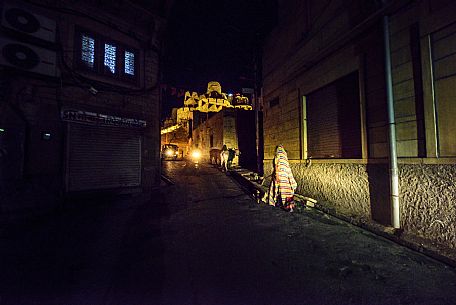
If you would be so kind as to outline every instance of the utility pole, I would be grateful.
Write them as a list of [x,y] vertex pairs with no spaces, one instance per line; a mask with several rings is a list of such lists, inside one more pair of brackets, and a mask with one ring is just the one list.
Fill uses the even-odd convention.
[[253,88],[254,94],[253,92],[253,97],[255,116],[256,153],[257,161],[257,171],[261,174],[263,174],[263,162],[262,157],[260,151],[260,145],[262,144],[260,140],[260,125],[260,121],[259,113],[260,109],[259,100],[260,102],[259,95],[259,90],[258,85],[259,81],[258,76],[259,71],[258,70],[259,56],[258,51],[259,53],[259,41],[258,32],[254,36],[255,41],[253,53],[254,75],[253,74],[254,83]]

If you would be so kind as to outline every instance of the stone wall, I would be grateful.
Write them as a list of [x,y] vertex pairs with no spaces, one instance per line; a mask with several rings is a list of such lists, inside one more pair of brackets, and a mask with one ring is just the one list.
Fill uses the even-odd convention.
[[421,237],[432,240],[451,248],[456,249],[456,169],[454,165],[414,164],[404,164],[400,166],[400,174],[401,220],[404,230],[411,232]]
[[[225,145],[229,148],[238,148],[237,127],[235,111],[226,109],[212,115],[203,123],[193,130],[192,135],[194,146],[200,148],[202,151],[203,158],[209,160],[209,152],[211,148],[222,149],[223,145]],[[233,162],[233,166],[238,163],[238,159],[237,156]],[[210,140],[211,136],[213,144],[211,147]]]
[[[291,160],[290,165],[295,178],[298,183],[297,193],[316,199],[323,206],[348,216],[359,218],[365,221],[373,220],[388,225],[390,220],[388,164],[350,164],[324,163],[308,164]],[[401,227],[408,233],[431,241],[453,249],[456,248],[456,183],[456,170],[453,165],[435,164],[400,164],[400,193]],[[272,160],[266,160],[264,164],[265,168],[265,176],[270,175],[272,171]]]
[[[166,20],[127,2],[116,2],[116,9],[110,12],[106,9],[113,8],[113,4],[107,1],[63,1],[59,2],[40,0],[33,5],[24,3],[24,8],[55,21],[58,29],[55,42],[50,42],[45,45],[56,52],[59,77],[49,77],[39,74],[30,74],[19,69],[6,70],[0,69],[2,80],[2,109],[15,114],[7,119],[0,114],[0,125],[7,126],[8,133],[15,132],[22,141],[17,145],[17,151],[9,152],[22,156],[14,170],[20,177],[15,177],[14,185],[10,184],[0,205],[0,209],[5,210],[51,206],[57,204],[64,193],[67,123],[61,120],[61,109],[68,108],[115,116],[145,120],[148,126],[141,129],[141,191],[149,191],[160,184],[160,142],[158,80],[159,70],[160,34],[166,24]],[[92,31],[97,34],[112,38],[116,42],[138,50],[137,61],[137,82],[126,81],[120,77],[110,77],[101,73],[89,72],[79,69],[74,60],[75,40],[75,30],[78,26]],[[0,185],[4,178],[0,167]],[[49,139],[43,139],[43,134],[50,134]],[[0,164],[3,168],[4,158],[2,154]],[[88,89],[92,87],[96,90],[95,94]],[[2,197],[4,189],[0,188]]]
[[238,148],[238,145],[236,129],[236,119],[234,111],[229,110],[225,110],[223,113],[223,144],[227,146],[227,148]]
[[[210,149],[213,148],[221,149],[223,145],[223,139],[224,135],[223,122],[224,118],[223,116],[223,112],[219,112],[211,115],[206,121],[201,123],[193,129],[192,134],[192,144],[193,148],[197,148],[201,150],[202,156],[204,160],[210,160]],[[210,116],[204,112],[200,114],[204,116]],[[211,136],[212,138],[212,147],[211,144]]]
[[[365,164],[351,164],[321,163],[309,164],[290,161],[290,166],[298,185],[297,193],[316,199],[322,205],[328,208],[332,208],[345,215],[359,217],[363,219],[370,219],[369,181]],[[270,175],[272,170],[272,161],[269,160],[264,163],[265,169],[265,176]]]

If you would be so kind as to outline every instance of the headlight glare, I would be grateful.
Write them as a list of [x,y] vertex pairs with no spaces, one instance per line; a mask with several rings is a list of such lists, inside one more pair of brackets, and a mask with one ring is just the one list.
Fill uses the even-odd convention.
[[192,153],[192,158],[197,159],[199,159],[201,156],[201,152],[197,150],[194,150]]

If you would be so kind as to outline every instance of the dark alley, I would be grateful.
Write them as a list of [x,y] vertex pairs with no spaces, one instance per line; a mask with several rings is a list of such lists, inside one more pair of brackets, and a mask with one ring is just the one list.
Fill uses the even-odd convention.
[[456,59],[456,1],[448,0],[216,0],[1,0],[0,5],[0,305],[314,305],[456,305]]
[[164,172],[176,184],[165,186],[149,200],[143,202],[139,196],[71,202],[58,212],[33,222],[17,223],[1,230],[0,241],[1,255],[0,304],[67,304],[144,304],[404,304],[453,304],[456,296],[456,278],[453,270],[442,264],[370,233],[312,209],[297,213],[287,213],[278,208],[258,204],[251,198],[228,176],[211,166],[200,165],[197,169],[191,161],[164,161]]

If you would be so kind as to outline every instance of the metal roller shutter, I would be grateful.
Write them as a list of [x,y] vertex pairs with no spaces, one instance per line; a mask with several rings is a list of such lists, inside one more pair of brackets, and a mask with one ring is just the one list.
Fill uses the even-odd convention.
[[337,100],[337,90],[336,85],[332,84],[309,95],[307,100],[308,102],[307,108],[308,130],[308,156],[314,158],[324,158],[339,157],[341,153],[341,145],[339,135],[338,113]]
[[307,124],[308,156],[314,158],[361,158],[361,139],[358,79],[358,73],[354,72],[312,93],[307,96]]
[[139,186],[141,182],[141,138],[138,131],[131,129],[115,127],[111,127],[93,126],[75,123],[69,123],[68,126],[67,191],[75,191],[94,190],[125,187]]

